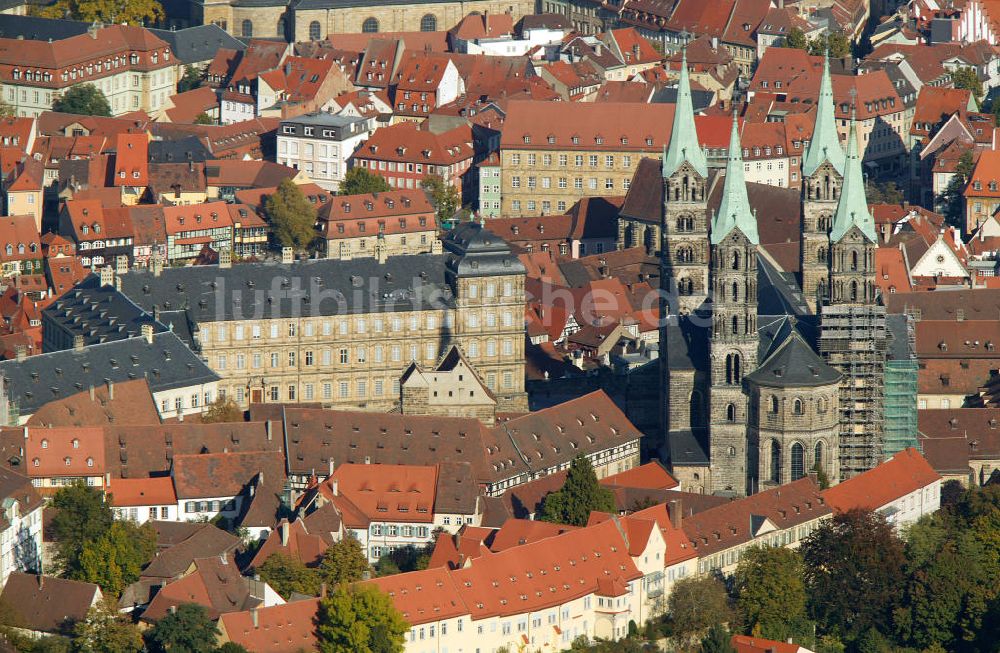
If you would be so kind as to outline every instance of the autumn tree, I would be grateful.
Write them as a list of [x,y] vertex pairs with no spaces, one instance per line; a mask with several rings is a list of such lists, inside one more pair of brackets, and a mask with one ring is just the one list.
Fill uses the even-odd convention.
[[169,613],[157,621],[148,634],[147,638],[151,650],[158,653],[201,653],[214,650],[218,634],[217,628],[210,618],[206,608],[198,604],[185,603],[178,606],[175,612]]
[[166,17],[162,5],[156,0],[56,0],[58,1],[37,11],[38,15],[46,18],[69,19],[91,23],[116,24],[126,23],[136,25],[151,24]]
[[680,579],[675,583],[667,601],[668,623],[672,637],[677,644],[685,646],[696,640],[713,625],[728,623],[732,617],[725,586],[713,576],[699,576]]
[[371,569],[361,544],[355,537],[348,535],[332,545],[327,549],[319,568],[319,574],[323,581],[332,587],[342,583],[348,583],[362,580]]
[[803,31],[797,27],[793,27],[789,32],[785,39],[784,44],[785,47],[803,50],[806,50],[810,47],[808,41]]
[[119,596],[128,585],[138,580],[142,567],[154,557],[157,547],[157,533],[150,524],[138,525],[130,521],[115,521],[105,532],[98,537],[84,543],[79,556],[79,568],[69,574],[71,578],[97,584],[107,596]]
[[243,410],[231,398],[225,397],[220,395],[208,408],[201,416],[201,422],[207,423],[241,422],[244,418]]
[[391,187],[384,177],[361,167],[353,167],[347,171],[343,180],[340,185],[339,190],[340,195],[352,195],[373,193],[390,191]]
[[92,84],[82,84],[70,88],[59,98],[54,101],[52,107],[52,111],[81,115],[102,116],[106,117],[111,115],[110,105],[101,90]]
[[536,519],[550,522],[580,526],[587,525],[591,511],[596,511],[614,513],[616,508],[614,493],[600,485],[590,461],[581,455],[577,455],[573,460],[562,488],[547,495]]
[[89,610],[85,619],[77,623],[74,628],[74,647],[77,653],[138,653],[143,650],[144,644],[140,631],[119,612],[113,600],[107,598]]
[[799,554],[791,549],[772,547],[758,547],[747,550],[742,556],[735,573],[734,586],[737,598],[736,605],[745,633],[781,641],[791,638],[801,642],[811,636],[812,626],[807,617],[807,598],[803,577],[803,563]]
[[905,583],[903,544],[881,514],[855,509],[824,521],[803,541],[800,548],[805,564],[805,580],[811,616],[828,632],[839,634],[847,641],[854,641],[870,629],[890,633],[893,611],[898,605],[900,589]]
[[973,98],[978,105],[983,95],[983,90],[982,83],[975,69],[971,67],[961,67],[951,72],[952,83],[956,89],[963,89],[971,91]]
[[300,188],[290,179],[286,178],[280,182],[275,192],[266,199],[265,209],[272,231],[280,244],[285,247],[291,247],[297,250],[304,250],[316,238],[316,209],[308,200]]
[[404,648],[404,635],[409,629],[409,625],[395,607],[391,598],[373,585],[354,585],[340,584],[328,596],[320,601],[316,622],[317,643],[320,653],[401,653]]
[[283,553],[273,553],[256,571],[262,580],[270,586],[284,598],[288,599],[293,592],[301,594],[314,596],[319,593],[320,585],[320,577],[316,570],[308,568],[302,562]]
[[447,182],[439,175],[428,175],[421,183],[421,187],[427,194],[435,210],[437,219],[439,223],[453,219],[460,204],[460,196],[455,186]]

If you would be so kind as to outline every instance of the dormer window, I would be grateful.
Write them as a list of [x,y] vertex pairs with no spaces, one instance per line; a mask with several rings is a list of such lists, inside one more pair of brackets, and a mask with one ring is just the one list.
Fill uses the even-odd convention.
[[41,448],[44,449],[48,449],[48,444],[49,444],[47,439],[42,439],[41,442]]
[[134,170],[136,171],[133,171],[133,178],[138,179],[140,178],[140,173],[138,170]]
[[84,234],[85,235],[89,233],[89,227],[86,225],[82,225],[81,230],[83,235]]
[[79,440],[77,439],[73,439],[72,442],[72,446],[74,449],[78,449],[79,447]]
[[139,58],[137,54],[133,53],[134,54],[131,54],[129,59],[130,63],[131,64],[135,65],[139,63]]
[[529,135],[524,135],[523,138],[523,142],[526,144],[530,144],[531,142],[531,136]]

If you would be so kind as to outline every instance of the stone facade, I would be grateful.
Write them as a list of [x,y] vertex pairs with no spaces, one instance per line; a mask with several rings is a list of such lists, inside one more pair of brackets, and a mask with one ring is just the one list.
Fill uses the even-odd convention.
[[843,178],[833,165],[825,161],[814,174],[804,180],[803,189],[803,209],[801,263],[801,274],[803,294],[811,310],[815,312],[829,292],[829,235],[833,215],[836,210]]
[[448,416],[453,417],[475,417],[491,428],[495,423],[497,402],[492,393],[466,359],[459,348],[453,346],[435,369],[425,370],[414,362],[403,376],[401,383],[400,407],[403,414]]
[[707,201],[707,179],[698,173],[691,164],[685,162],[665,182],[663,239],[663,254],[671,285],[671,293],[675,288],[678,299],[678,310],[683,313],[689,313],[703,303],[708,294],[709,274],[708,220]]

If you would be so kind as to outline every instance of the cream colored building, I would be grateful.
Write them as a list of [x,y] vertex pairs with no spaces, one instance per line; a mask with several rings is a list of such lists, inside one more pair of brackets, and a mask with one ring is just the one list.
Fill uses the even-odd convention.
[[527,410],[524,388],[524,268],[504,242],[475,223],[465,223],[444,240],[445,253],[389,257],[382,262],[373,258],[291,262],[291,256],[281,264],[247,264],[230,267],[200,266],[162,270],[161,274],[132,272],[121,277],[121,291],[146,310],[185,310],[193,328],[194,345],[211,368],[220,375],[219,390],[240,403],[300,402],[321,403],[329,407],[386,410],[398,405],[400,376],[412,362],[434,366],[450,344],[458,344],[494,394],[502,410]]

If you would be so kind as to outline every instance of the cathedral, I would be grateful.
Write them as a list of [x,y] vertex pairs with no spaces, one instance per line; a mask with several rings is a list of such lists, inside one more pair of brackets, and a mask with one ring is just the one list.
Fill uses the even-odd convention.
[[[867,205],[861,160],[853,118],[845,151],[836,130],[829,64],[824,66],[814,132],[802,159],[803,187],[795,212],[798,221],[788,239],[798,241],[798,265],[784,264],[761,244],[761,232],[776,229],[765,198],[752,203],[751,196],[787,196],[798,191],[746,184],[738,119],[734,114],[725,171],[711,171],[697,140],[686,61],[681,72],[671,137],[661,163],[662,202],[658,225],[633,223],[628,228],[652,229],[659,240],[664,319],[660,334],[661,404],[667,457],[684,490],[741,496],[789,482],[815,471],[836,482],[877,465],[882,456],[882,391],[888,336],[885,311],[875,283],[876,225]],[[629,222],[627,199],[622,219]]]

